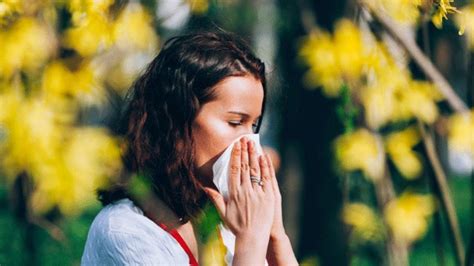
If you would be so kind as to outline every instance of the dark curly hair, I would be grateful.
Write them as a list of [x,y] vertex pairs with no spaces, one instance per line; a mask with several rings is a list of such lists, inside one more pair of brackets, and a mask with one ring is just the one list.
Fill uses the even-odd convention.
[[[201,106],[215,98],[215,85],[226,77],[252,75],[263,84],[264,92],[262,118],[265,104],[266,90],[265,64],[253,54],[245,41],[233,34],[220,31],[193,33],[172,38],[167,41],[158,55],[148,66],[145,71],[134,83],[128,95],[127,105],[121,119],[120,128],[126,143],[123,159],[126,172],[133,173],[145,173],[152,186],[152,191],[170,207],[185,223],[198,214],[206,200],[201,186],[195,175],[194,166],[194,145],[192,135],[192,124]],[[98,192],[99,198],[104,205],[129,196],[126,184],[116,184]],[[260,117],[255,132],[259,131],[262,119]]]

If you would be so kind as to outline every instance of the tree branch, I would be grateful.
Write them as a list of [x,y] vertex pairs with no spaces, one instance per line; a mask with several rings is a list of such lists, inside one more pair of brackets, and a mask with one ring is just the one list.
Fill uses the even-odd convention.
[[433,168],[435,174],[436,182],[438,186],[441,199],[442,206],[446,213],[448,219],[449,229],[451,233],[450,235],[452,239],[455,248],[456,256],[457,261],[460,266],[464,265],[464,246],[459,227],[458,221],[447,180],[446,176],[436,153],[435,146],[432,137],[430,133],[426,131],[425,127],[422,122],[418,120],[417,122],[423,141],[424,146],[430,162]]

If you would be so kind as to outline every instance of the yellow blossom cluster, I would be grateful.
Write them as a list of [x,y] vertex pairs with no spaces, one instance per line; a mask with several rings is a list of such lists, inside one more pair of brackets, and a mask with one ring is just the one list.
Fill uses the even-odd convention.
[[418,130],[414,127],[410,127],[408,128],[388,135],[385,140],[385,144],[388,155],[402,175],[408,179],[413,179],[419,176],[422,170],[422,165],[420,157],[416,152],[412,150],[412,147],[417,144],[420,140],[420,136]]
[[361,102],[365,110],[365,118],[370,128],[377,129],[391,122],[395,122],[417,118],[426,123],[430,124],[434,122],[438,116],[438,109],[436,103],[443,100],[443,96],[433,84],[425,81],[418,81],[412,79],[409,71],[404,67],[399,65],[395,61],[388,53],[384,45],[380,44],[376,44],[372,49],[368,61],[369,69],[367,83],[362,86],[360,92]]
[[443,21],[448,18],[447,15],[451,13],[456,13],[459,11],[452,5],[455,0],[379,0],[365,0],[364,2],[377,12],[383,11],[395,20],[403,24],[410,25],[416,25],[420,20],[421,15],[424,9],[428,12],[432,22],[436,27],[441,28]]
[[304,77],[306,86],[309,87],[321,86],[325,94],[331,97],[339,96],[340,87],[345,83],[357,82],[362,73],[365,57],[364,47],[361,34],[357,27],[349,20],[343,19],[336,26],[335,32],[333,36],[326,32],[311,32],[303,41],[298,55],[307,63],[310,68]]
[[366,242],[377,242],[383,240],[384,236],[383,231],[382,224],[379,218],[372,209],[368,206],[364,204],[360,203],[351,203],[344,206],[342,213],[342,218],[345,224],[351,226],[352,230],[351,236],[357,241]]
[[[153,27],[151,17],[140,4],[133,2],[122,8],[118,14],[112,16],[109,10],[114,1],[73,0],[65,2],[72,15],[72,26],[63,32],[56,32],[55,6],[51,4],[42,8],[49,10],[19,17],[0,30],[0,49],[4,52],[0,53],[0,78],[9,79],[16,73],[23,72],[41,71],[51,58],[57,57],[57,49],[61,47],[71,48],[87,60],[89,65],[94,64],[90,75],[107,77],[112,76],[121,78],[108,83],[115,88],[121,90],[129,87],[132,81],[148,58],[152,57],[158,46],[158,38]],[[64,67],[76,68],[77,62],[69,63]],[[18,1],[18,5],[25,6],[27,1]],[[95,87],[100,87],[100,81],[94,80]],[[101,94],[96,90],[88,90],[97,94],[92,97]],[[48,12],[54,15],[45,16]],[[56,66],[53,70],[60,70]],[[85,73],[73,71],[77,74]],[[63,84],[69,86],[71,82]]]
[[395,199],[388,203],[384,210],[384,214],[386,222],[394,236],[397,240],[407,244],[409,244],[423,237],[428,229],[428,219],[435,211],[436,207],[434,198],[432,196],[405,192],[399,198]]
[[7,31],[0,30],[0,58],[0,78],[9,78],[16,72],[20,70],[28,71],[32,71],[36,70],[46,63],[51,56],[55,48],[54,33],[50,27],[45,23],[37,19],[28,17],[24,17],[13,23]]
[[82,64],[73,71],[64,62],[58,61],[53,61],[44,67],[41,83],[41,89],[47,99],[52,102],[58,102],[68,97],[72,97],[79,100],[90,99],[93,101],[97,101],[104,97],[103,93],[103,89],[101,89],[99,79],[93,68],[90,64],[84,63]]
[[439,28],[441,28],[442,27],[443,19],[447,19],[447,14],[451,13],[455,13],[459,11],[451,4],[455,1],[453,0],[437,0],[439,1],[435,1],[434,5],[436,6],[436,10],[432,16],[432,21],[435,26]]
[[474,162],[474,109],[463,113],[457,113],[453,115],[449,118],[448,129],[448,144],[450,148],[456,151],[461,153],[468,154],[471,159],[471,162]]
[[[401,131],[397,131],[383,137],[366,129],[361,128],[352,133],[346,134],[338,137],[334,143],[334,147],[336,158],[341,168],[345,171],[352,171],[361,170],[367,178],[373,181],[379,180],[384,175],[385,159],[385,152],[403,176],[409,180],[417,178],[422,173],[422,164],[420,155],[412,149],[420,140],[420,136],[418,131],[415,127],[410,127]],[[472,125],[467,125],[455,120],[456,126],[453,126],[453,140],[457,140],[464,148],[469,147],[466,142],[472,141]]]
[[455,19],[456,23],[460,30],[460,34],[464,34],[465,32],[468,42],[469,46],[471,50],[474,50],[474,3],[469,5],[468,5],[461,9],[459,14],[458,12]]
[[368,178],[372,181],[376,181],[383,177],[385,164],[385,153],[383,145],[383,141],[380,136],[365,129],[361,128],[351,133],[340,136],[334,142],[334,148],[336,157],[342,168],[347,171],[361,170],[367,178]]
[[7,183],[11,183],[20,173],[27,173],[34,182],[34,191],[29,204],[34,213],[44,213],[56,205],[65,215],[80,211],[83,207],[95,200],[95,189],[106,184],[109,177],[116,175],[121,167],[120,158],[120,152],[118,140],[111,138],[104,129],[88,127],[72,127],[74,113],[70,110],[57,110],[39,97],[31,98],[25,98],[14,90],[7,90],[0,95],[0,104],[3,108],[0,113],[0,127],[3,133],[0,142],[0,168],[7,178]]
[[339,95],[341,86],[346,83],[354,94],[358,95],[365,111],[364,113],[368,126],[373,129],[377,129],[391,122],[395,122],[417,118],[429,124],[433,123],[438,115],[437,102],[443,99],[437,88],[431,83],[412,79],[410,73],[406,68],[395,61],[382,43],[367,41],[363,43],[362,32],[348,20],[343,20],[338,23],[333,37],[326,32],[312,33],[304,40],[300,50],[300,55],[310,68],[303,79],[308,86],[322,86],[323,92],[330,97],[335,97]]
[[152,51],[156,50],[157,44],[157,36],[151,24],[151,17],[139,3],[131,3],[121,12],[116,20],[112,19],[108,11],[109,6],[114,2],[110,0],[96,1],[81,1],[77,0],[70,3],[70,8],[73,15],[73,20],[74,26],[65,33],[64,40],[64,46],[74,49],[83,56],[90,56],[107,49],[114,44],[121,48]]
[[[57,206],[63,214],[78,213],[87,205],[94,201],[96,189],[107,184],[108,180],[117,175],[121,168],[120,141],[103,128],[77,123],[77,112],[83,104],[101,104],[107,94],[105,89],[116,89],[120,93],[129,86],[141,69],[157,51],[158,37],[153,26],[152,17],[139,2],[133,1],[125,5],[117,5],[114,0],[86,0],[56,1],[8,0],[0,2],[0,90],[0,180],[10,186],[19,175],[26,174],[32,182],[33,193],[27,202],[33,213],[42,214]],[[70,21],[64,21],[70,16],[59,16],[59,8],[71,13]],[[64,53],[65,48],[75,51]]]
[[0,25],[4,23],[4,20],[15,13],[19,13],[18,12],[21,8],[20,3],[21,5],[21,1],[17,0],[8,0],[0,2]]

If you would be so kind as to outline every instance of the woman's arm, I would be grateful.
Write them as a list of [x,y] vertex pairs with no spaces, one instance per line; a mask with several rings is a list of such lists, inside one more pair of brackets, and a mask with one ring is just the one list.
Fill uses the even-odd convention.
[[279,236],[271,236],[269,243],[266,257],[269,265],[298,265],[297,261],[292,248],[291,243],[287,235],[286,234]]

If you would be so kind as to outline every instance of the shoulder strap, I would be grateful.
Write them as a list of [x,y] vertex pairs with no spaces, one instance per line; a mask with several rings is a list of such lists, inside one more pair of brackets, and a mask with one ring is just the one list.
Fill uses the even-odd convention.
[[146,213],[144,213],[147,217],[164,230],[168,232],[179,244],[188,256],[189,258],[189,264],[192,266],[197,266],[199,265],[196,259],[191,251],[189,247],[176,229],[169,230],[166,225],[163,224],[158,222],[153,219]]

